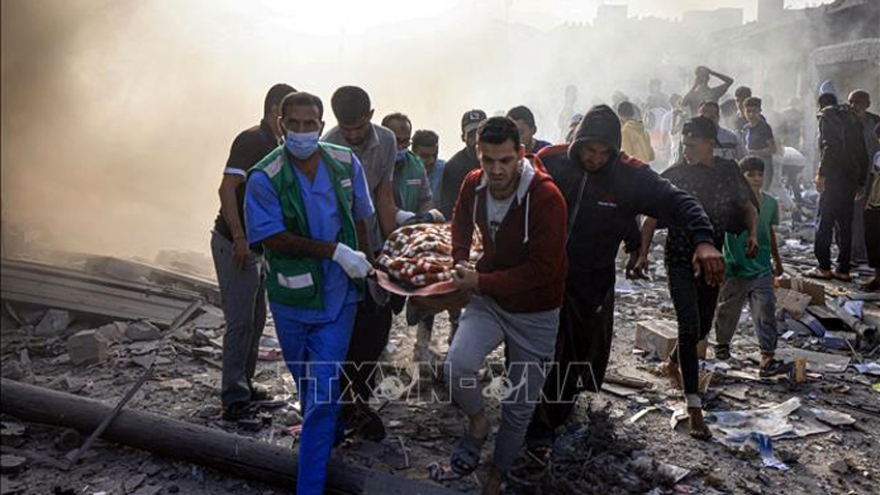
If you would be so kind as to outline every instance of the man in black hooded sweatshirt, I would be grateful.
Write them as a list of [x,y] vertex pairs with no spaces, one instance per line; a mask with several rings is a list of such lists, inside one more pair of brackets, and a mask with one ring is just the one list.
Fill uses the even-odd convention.
[[556,429],[564,424],[572,412],[577,395],[582,390],[599,391],[611,353],[616,257],[620,244],[625,241],[630,258],[626,273],[629,277],[638,259],[639,243],[637,215],[642,214],[660,218],[689,232],[696,249],[692,263],[708,273],[721,277],[724,270],[722,254],[713,246],[713,226],[695,198],[673,186],[643,163],[619,151],[621,140],[621,124],[616,114],[607,105],[599,105],[589,111],[579,125],[571,144],[550,146],[537,153],[536,161],[547,170],[565,197],[569,211],[567,247],[569,262],[565,299],[561,314],[557,342],[556,366],[552,367],[546,381],[541,403],[536,407],[526,438],[532,454],[547,458]]

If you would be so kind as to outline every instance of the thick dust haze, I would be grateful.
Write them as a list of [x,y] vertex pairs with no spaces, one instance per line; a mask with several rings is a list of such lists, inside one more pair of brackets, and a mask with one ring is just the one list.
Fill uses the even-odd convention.
[[[511,1],[389,2],[388,20],[357,27],[358,15],[379,18],[381,4],[364,3],[330,16],[336,1],[320,10],[300,3],[243,2],[147,0],[129,1],[3,0],[2,5],[2,201],[6,224],[22,226],[44,243],[67,250],[153,258],[160,249],[208,251],[209,231],[219,206],[217,190],[231,141],[239,131],[259,122],[265,91],[275,82],[285,82],[325,99],[327,130],[336,123],[329,109],[330,94],[340,85],[359,84],[371,94],[377,121],[388,112],[405,111],[417,128],[432,128],[441,134],[441,156],[447,158],[461,147],[459,123],[462,112],[479,107],[491,115],[521,103],[532,107],[538,120],[538,138],[559,139],[558,121],[566,85],[578,86],[577,112],[609,98],[616,89],[642,98],[651,76],[663,79],[665,93],[686,92],[695,65],[707,63],[684,35],[671,36],[663,20],[631,33],[615,25],[570,26],[542,31],[520,22],[530,9],[509,10]],[[533,16],[545,24],[566,20],[582,24],[590,20],[599,2],[582,2],[569,20],[561,11]],[[681,1],[679,9],[719,5],[726,2]],[[736,76],[744,69],[723,64],[712,68]],[[660,1],[662,14],[672,12],[676,2]],[[576,2],[558,0],[551,3],[561,8]]]

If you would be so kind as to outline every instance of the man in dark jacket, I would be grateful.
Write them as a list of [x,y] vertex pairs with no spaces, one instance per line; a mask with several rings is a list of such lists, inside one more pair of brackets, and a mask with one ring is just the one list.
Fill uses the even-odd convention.
[[[675,308],[678,327],[678,343],[666,366],[666,370],[676,383],[683,385],[689,419],[691,436],[704,441],[712,436],[703,419],[701,398],[699,394],[699,361],[697,353],[698,342],[706,338],[711,329],[723,276],[700,272],[693,265],[693,258],[700,245],[695,246],[690,232],[675,225],[670,225],[665,245],[665,261],[669,290]],[[695,117],[685,123],[682,130],[684,162],[676,164],[663,172],[662,176],[677,187],[693,195],[707,214],[712,225],[714,247],[720,250],[723,246],[726,232],[739,233],[748,228],[746,258],[754,258],[758,253],[756,200],[735,162],[714,156],[714,149],[717,144],[717,126],[707,117]],[[657,221],[656,217],[646,219],[642,227],[641,263],[646,262]]]
[[480,123],[486,119],[486,113],[481,110],[470,110],[463,115],[461,123],[462,131],[461,139],[465,143],[465,147],[460,150],[447,161],[443,175],[439,205],[440,210],[446,219],[450,219],[463,181],[467,174],[480,167],[476,153],[476,130]]
[[[713,246],[713,229],[706,215],[695,199],[660,177],[645,164],[620,152],[621,124],[614,112],[604,104],[590,110],[579,125],[571,145],[557,145],[546,148],[537,155],[538,168],[545,168],[563,192],[569,211],[567,248],[570,262],[556,348],[557,363],[548,376],[542,398],[529,427],[528,440],[533,453],[547,455],[556,428],[563,425],[571,414],[577,394],[582,390],[598,391],[603,381],[611,350],[616,256],[621,242],[626,241],[627,250],[631,255],[628,272],[634,268],[638,255],[639,242],[636,215],[645,214],[658,217],[689,232],[696,249],[692,263],[713,276],[723,274],[722,254]],[[569,369],[580,362],[588,365]]]
[[[479,125],[477,149],[482,168],[467,175],[453,214],[453,258],[456,264],[453,282],[461,290],[474,292],[466,308],[447,357],[447,372],[453,398],[469,417],[469,427],[452,456],[452,470],[461,475],[471,474],[479,463],[481,446],[489,435],[490,427],[483,401],[484,392],[477,387],[477,372],[488,354],[505,342],[510,364],[505,382],[510,386],[500,386],[501,424],[496,435],[493,465],[483,489],[482,494],[500,494],[501,482],[518,454],[544,380],[543,365],[552,359],[565,283],[566,266],[565,231],[567,214],[565,201],[550,177],[534,167],[526,160],[516,123],[505,117],[494,117]],[[468,267],[471,243],[477,229],[482,237],[485,252],[474,269]]]
[[[814,250],[819,266],[805,274],[810,277],[825,279],[835,278],[845,281],[852,280],[849,274],[852,248],[852,228],[854,201],[864,193],[869,162],[861,123],[853,110],[847,105],[838,106],[836,97],[830,93],[824,93],[819,98],[819,132],[820,166],[815,182],[820,195],[819,216],[815,239]],[[831,270],[831,241],[836,229],[839,251],[836,272]]]

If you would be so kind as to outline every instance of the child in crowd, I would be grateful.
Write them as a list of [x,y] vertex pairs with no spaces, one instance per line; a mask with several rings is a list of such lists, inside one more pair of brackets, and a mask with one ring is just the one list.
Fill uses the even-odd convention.
[[758,337],[762,355],[760,373],[763,378],[787,372],[786,365],[773,357],[777,346],[776,299],[773,284],[773,276],[780,276],[783,272],[781,260],[778,252],[774,227],[779,221],[778,204],[775,198],[761,191],[764,180],[764,161],[757,157],[747,157],[740,162],[740,168],[752,191],[760,201],[757,236],[758,242],[758,255],[750,259],[746,254],[748,233],[726,234],[723,250],[726,268],[726,278],[720,292],[715,321],[716,336],[718,343],[715,349],[716,358],[725,360],[730,358],[730,346],[744,303],[748,300],[756,333]]
[[764,164],[764,181],[761,190],[768,191],[772,185],[774,173],[773,160],[773,155],[777,152],[777,148],[771,127],[762,114],[762,99],[755,97],[748,97],[744,103],[746,123],[741,130],[748,154],[761,158]]

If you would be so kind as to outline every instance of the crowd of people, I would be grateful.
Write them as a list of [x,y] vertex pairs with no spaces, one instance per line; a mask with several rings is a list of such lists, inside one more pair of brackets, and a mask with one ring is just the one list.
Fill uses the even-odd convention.
[[[273,86],[265,97],[262,121],[234,139],[219,190],[221,205],[211,242],[227,327],[223,344],[222,405],[225,420],[250,418],[269,393],[252,382],[268,304],[285,361],[296,383],[303,419],[296,493],[323,493],[330,450],[352,432],[375,441],[385,436],[382,417],[371,407],[376,365],[387,345],[394,315],[406,310],[407,324],[417,327],[414,361],[441,361],[453,401],[469,421],[447,464],[459,477],[475,472],[492,425],[476,377],[487,356],[504,343],[510,394],[503,400],[493,457],[482,493],[497,494],[522,450],[537,460],[549,459],[558,429],[571,419],[579,392],[600,390],[611,354],[617,255],[624,244],[627,278],[646,277],[654,230],[668,228],[664,255],[669,291],[678,320],[679,342],[664,368],[684,393],[692,436],[704,440],[712,436],[702,417],[697,346],[716,327],[715,358],[728,359],[740,312],[748,301],[762,355],[761,376],[784,374],[788,366],[777,359],[774,278],[783,273],[774,227],[780,222],[780,205],[771,193],[781,176],[793,177],[779,158],[781,146],[807,146],[796,116],[779,117],[779,141],[763,111],[764,102],[743,85],[725,100],[734,79],[705,67],[697,67],[693,87],[683,96],[662,94],[660,81],[652,80],[644,103],[615,92],[612,105],[596,105],[583,114],[575,113],[576,90],[568,88],[559,126],[565,142],[554,144],[538,139],[534,113],[523,105],[491,118],[478,108],[465,112],[461,121],[462,148],[446,161],[438,157],[440,138],[433,130],[417,129],[405,113],[388,114],[376,125],[370,96],[358,86],[339,87],[329,101],[337,126],[325,130],[324,101],[283,83]],[[808,275],[851,281],[854,211],[872,268],[880,269],[880,119],[869,111],[869,94],[855,90],[844,105],[830,92],[819,96],[819,164],[815,182],[821,196],[815,245],[818,267]],[[453,286],[470,299],[464,309],[449,308],[450,339],[445,359],[429,350],[435,315],[381,288],[371,275],[385,239],[401,225],[448,222],[452,225]],[[485,250],[474,268],[468,264],[473,236],[480,235]],[[863,289],[880,291],[880,270]],[[831,266],[832,238],[839,246],[836,269]],[[650,165],[669,164],[659,175]],[[573,370],[580,380],[561,379]]]

